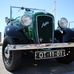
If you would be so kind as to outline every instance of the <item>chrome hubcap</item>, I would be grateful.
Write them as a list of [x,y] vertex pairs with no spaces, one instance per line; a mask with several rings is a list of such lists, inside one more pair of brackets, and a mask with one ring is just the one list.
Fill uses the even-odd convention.
[[5,56],[8,60],[10,57],[10,50],[8,50],[7,46],[4,51]]

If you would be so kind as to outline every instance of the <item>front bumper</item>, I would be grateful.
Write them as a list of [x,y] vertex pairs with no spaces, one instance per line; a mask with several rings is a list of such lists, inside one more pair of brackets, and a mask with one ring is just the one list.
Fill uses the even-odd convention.
[[74,43],[51,43],[47,44],[16,44],[10,45],[8,44],[7,46],[8,50],[30,50],[33,49],[31,50],[36,49],[43,49],[56,48],[63,48],[70,47],[74,47]]

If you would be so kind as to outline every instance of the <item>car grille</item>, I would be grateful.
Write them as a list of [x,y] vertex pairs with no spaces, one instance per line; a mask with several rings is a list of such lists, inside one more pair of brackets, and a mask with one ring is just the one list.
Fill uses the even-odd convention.
[[38,43],[50,43],[52,40],[52,38],[53,34],[52,36],[53,32],[53,26],[52,21],[53,23],[52,17],[47,15],[38,15],[37,18],[36,22],[37,24],[37,33],[38,39]]

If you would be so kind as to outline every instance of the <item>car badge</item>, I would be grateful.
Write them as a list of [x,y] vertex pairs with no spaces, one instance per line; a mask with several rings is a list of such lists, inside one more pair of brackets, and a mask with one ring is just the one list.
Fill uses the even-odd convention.
[[41,28],[43,28],[43,26],[47,26],[45,25],[49,24],[48,20],[47,22],[44,23],[43,21]]

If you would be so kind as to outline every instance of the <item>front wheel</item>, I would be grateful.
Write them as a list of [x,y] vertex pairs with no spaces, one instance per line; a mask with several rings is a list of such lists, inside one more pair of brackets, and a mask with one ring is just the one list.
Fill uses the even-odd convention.
[[21,62],[21,51],[14,51],[16,50],[12,51],[8,50],[7,47],[8,44],[15,44],[15,43],[11,38],[7,37],[5,37],[3,44],[2,51],[2,55],[3,61],[5,68],[9,71],[13,71],[17,69]]
[[57,58],[56,58],[58,62],[66,64],[68,64],[74,61],[74,48],[65,48],[66,53],[65,51],[65,57]]

